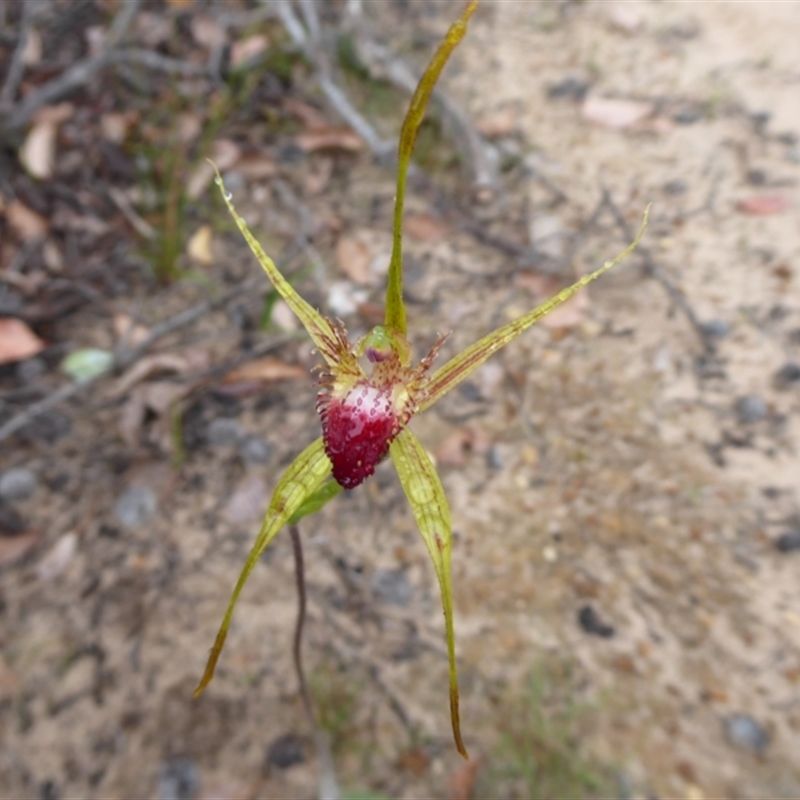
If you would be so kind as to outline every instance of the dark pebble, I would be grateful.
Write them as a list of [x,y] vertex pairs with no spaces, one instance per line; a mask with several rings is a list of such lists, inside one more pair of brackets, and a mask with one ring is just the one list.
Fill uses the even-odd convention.
[[300,146],[295,143],[290,141],[279,145],[275,153],[276,159],[279,163],[287,164],[298,163],[306,159],[306,153]]
[[35,492],[37,485],[37,480],[35,475],[31,470],[24,468],[12,468],[0,474],[0,498],[6,501],[11,502],[23,500],[31,496]]
[[22,517],[13,509],[0,503],[0,535],[13,536],[23,533],[26,529],[26,525]]
[[663,189],[666,193],[673,196],[682,194],[688,191],[689,185],[685,180],[679,179],[675,179],[664,184]]
[[199,770],[195,762],[191,758],[181,757],[162,763],[159,776],[157,789],[159,800],[194,800],[198,793],[200,786],[200,777]]
[[735,403],[735,409],[737,417],[740,423],[747,424],[755,422],[763,419],[767,416],[768,410],[765,401],[760,397],[756,395],[747,395],[737,399]]
[[730,324],[723,320],[710,320],[702,325],[702,329],[705,336],[717,339],[725,339],[730,333]]
[[459,394],[466,400],[472,402],[480,402],[483,398],[480,388],[477,385],[470,381],[465,381],[459,388]]
[[615,631],[614,627],[603,622],[599,617],[592,606],[586,605],[581,608],[578,613],[578,621],[581,628],[584,632],[604,638],[610,638],[614,636]]
[[41,786],[40,795],[41,800],[59,800],[60,794],[57,784],[51,779],[49,779],[44,781]]
[[216,418],[210,422],[206,431],[206,440],[208,444],[214,447],[232,447],[237,445],[241,440],[243,436],[243,431],[241,426],[237,420],[228,418]]
[[290,733],[281,736],[274,740],[268,749],[266,763],[266,767],[275,767],[279,769],[286,769],[304,762],[305,758],[304,742],[302,738],[296,734]]
[[503,458],[500,450],[496,445],[492,445],[487,452],[486,459],[487,466],[491,469],[495,470],[499,470],[503,468]]
[[408,606],[413,594],[413,590],[404,571],[400,569],[394,570],[376,570],[371,582],[373,590],[382,602],[389,605],[402,606]]
[[765,171],[760,169],[750,169],[746,174],[746,179],[748,183],[754,186],[764,186],[767,182],[768,177]]
[[800,382],[800,364],[795,362],[788,362],[777,371],[773,377],[773,381],[776,388],[781,389],[786,389],[791,385]]
[[751,716],[743,713],[737,713],[728,718],[725,723],[726,731],[729,741],[734,745],[760,753],[768,746],[770,739],[768,733],[760,723]]
[[588,91],[590,84],[575,77],[568,77],[563,80],[550,86],[547,91],[547,97],[550,99],[560,99],[564,98],[582,102]]
[[702,109],[695,107],[689,107],[679,111],[673,115],[673,121],[678,124],[685,125],[693,124],[703,119],[704,113]]
[[774,546],[781,552],[787,553],[800,550],[800,530],[793,530],[782,533],[775,541]]
[[263,439],[255,435],[248,435],[241,443],[239,447],[239,453],[243,462],[250,464],[259,464],[268,462],[270,458],[272,449],[269,443]]

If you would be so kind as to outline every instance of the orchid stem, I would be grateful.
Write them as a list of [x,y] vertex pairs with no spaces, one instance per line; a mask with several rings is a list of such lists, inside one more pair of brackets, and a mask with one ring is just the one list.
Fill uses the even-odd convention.
[[302,635],[305,621],[307,600],[305,581],[303,552],[299,529],[296,524],[291,524],[289,528],[293,549],[295,564],[295,574],[298,597],[298,612],[294,634],[293,651],[294,663],[300,691],[308,721],[316,733],[318,728],[310,694],[308,688],[302,662]]

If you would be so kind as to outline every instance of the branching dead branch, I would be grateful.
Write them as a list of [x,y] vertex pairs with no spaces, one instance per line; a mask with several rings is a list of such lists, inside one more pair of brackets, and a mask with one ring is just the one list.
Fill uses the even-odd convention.
[[111,60],[114,49],[124,37],[139,9],[142,0],[127,0],[122,6],[112,24],[100,53],[80,61],[73,65],[63,73],[29,94],[18,107],[10,112],[3,127],[6,131],[13,132],[27,124],[38,109],[56,101],[82,86]]
[[335,110],[344,120],[366,143],[373,153],[381,159],[394,151],[394,145],[382,139],[366,119],[355,108],[344,93],[330,77],[330,67],[320,39],[321,28],[318,19],[316,5],[312,2],[302,4],[301,8],[309,26],[308,31],[295,13],[290,0],[275,0],[274,7],[293,43],[316,67],[318,72],[317,79],[321,89]]

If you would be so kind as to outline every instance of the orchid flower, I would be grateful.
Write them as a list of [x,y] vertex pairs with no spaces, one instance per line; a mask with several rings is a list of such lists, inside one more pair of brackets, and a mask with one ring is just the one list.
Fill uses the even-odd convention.
[[[266,547],[282,527],[316,511],[343,490],[352,490],[369,477],[388,454],[392,461],[432,561],[438,580],[442,598],[449,664],[451,722],[456,748],[467,758],[460,730],[451,579],[452,526],[450,509],[433,462],[416,435],[407,426],[412,417],[433,405],[505,345],[626,257],[636,247],[646,227],[647,211],[637,238],[620,254],[532,311],[488,334],[434,371],[433,364],[445,337],[441,335],[426,357],[413,366],[403,299],[402,224],[406,176],[417,133],[434,85],[449,56],[465,34],[468,22],[479,0],[472,0],[450,29],[428,65],[411,100],[400,134],[392,249],[387,285],[385,322],[352,344],[342,323],[324,317],[299,296],[264,251],[234,207],[218,172],[216,180],[229,211],[274,287],[303,324],[324,362],[316,408],[321,418],[322,434],[295,459],[278,482],[261,528],[234,589],[195,696],[199,695],[212,679],[240,593]],[[366,372],[359,359],[366,357]]]

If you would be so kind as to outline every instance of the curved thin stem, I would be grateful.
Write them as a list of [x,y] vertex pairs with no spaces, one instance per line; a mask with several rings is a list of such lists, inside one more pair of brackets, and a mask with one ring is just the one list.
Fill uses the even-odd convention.
[[298,613],[294,632],[293,651],[294,663],[301,695],[305,711],[311,726],[316,732],[318,728],[302,662],[302,635],[305,621],[307,600],[305,581],[303,552],[299,529],[296,524],[290,524],[289,529],[293,548],[295,564],[295,575],[298,594]]

